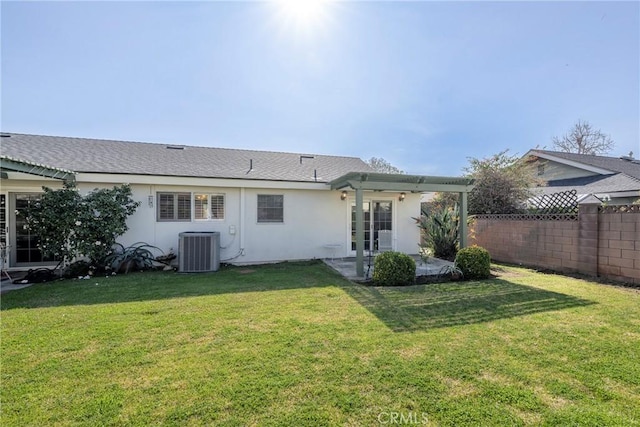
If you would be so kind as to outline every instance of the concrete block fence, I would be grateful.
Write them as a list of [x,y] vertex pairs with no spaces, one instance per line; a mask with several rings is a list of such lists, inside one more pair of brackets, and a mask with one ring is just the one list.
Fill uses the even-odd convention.
[[486,248],[490,252],[492,260],[569,273],[578,273],[636,284],[640,284],[640,205],[608,206],[588,202],[580,204],[577,214],[560,214],[530,215],[526,214],[506,215],[480,215],[475,217],[470,228],[469,242]]

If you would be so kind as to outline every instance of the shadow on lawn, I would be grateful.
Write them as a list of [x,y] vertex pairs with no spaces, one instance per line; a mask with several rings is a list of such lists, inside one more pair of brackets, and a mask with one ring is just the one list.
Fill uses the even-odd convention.
[[339,287],[388,326],[393,331],[411,331],[483,322],[535,313],[590,305],[594,302],[559,293],[513,283],[503,279],[496,279],[478,282],[453,282],[401,287],[377,287],[358,285],[347,281],[334,271],[320,262],[286,263],[246,267],[226,267],[215,273],[185,274],[151,272],[130,274],[113,278],[95,278],[91,280],[76,280],[39,284],[3,295],[0,301],[1,309],[53,307],[151,301],[225,294],[256,293],[268,291],[285,291],[308,288]]
[[595,302],[559,293],[513,283],[502,279],[495,279],[490,281],[476,282],[454,282],[403,287],[372,287],[359,285],[345,288],[346,292],[395,332],[405,332],[484,322],[536,313],[591,305]]
[[0,302],[1,310],[24,308],[54,307],[152,301],[213,295],[276,291],[335,286],[345,280],[319,260],[306,262],[287,262],[246,267],[226,266],[212,273],[136,272],[109,278],[95,277],[89,280],[80,280],[76,279],[36,284],[24,289],[12,291],[2,295]]

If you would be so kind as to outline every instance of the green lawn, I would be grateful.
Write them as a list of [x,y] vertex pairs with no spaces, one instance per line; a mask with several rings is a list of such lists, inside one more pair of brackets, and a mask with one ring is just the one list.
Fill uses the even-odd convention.
[[225,268],[214,274],[136,273],[124,276],[43,284],[2,295],[1,356],[1,421],[3,426],[86,425],[254,425],[291,426],[423,424],[460,426],[465,425],[640,425],[640,295],[639,291],[501,266],[498,278],[486,281],[431,284],[400,288],[367,287],[346,281],[320,263]]

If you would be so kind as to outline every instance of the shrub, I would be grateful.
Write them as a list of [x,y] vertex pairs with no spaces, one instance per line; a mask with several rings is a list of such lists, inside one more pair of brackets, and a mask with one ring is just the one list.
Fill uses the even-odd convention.
[[29,230],[38,237],[38,247],[45,256],[50,256],[62,262],[65,266],[77,259],[87,258],[90,265],[99,267],[102,260],[109,254],[116,239],[128,230],[126,219],[135,212],[140,203],[133,200],[130,185],[123,185],[109,189],[96,189],[83,197],[73,183],[65,183],[64,188],[55,190],[45,187],[39,200],[29,205],[26,211],[26,219]]
[[485,279],[490,277],[490,253],[485,249],[475,245],[470,247],[464,248],[458,251],[455,261],[455,265],[462,271],[465,279]]
[[415,261],[409,256],[403,253],[390,251],[383,253],[375,257],[374,265],[373,280],[376,285],[389,286],[393,286],[410,285],[415,283],[415,276],[416,268]]

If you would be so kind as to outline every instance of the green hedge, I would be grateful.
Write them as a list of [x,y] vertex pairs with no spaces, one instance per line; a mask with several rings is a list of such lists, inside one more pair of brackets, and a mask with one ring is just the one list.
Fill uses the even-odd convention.
[[465,279],[473,280],[478,279],[486,279],[490,277],[490,264],[491,260],[489,252],[483,248],[475,245],[467,248],[460,249],[457,254],[455,260],[455,264],[462,272]]
[[415,283],[415,276],[416,268],[415,261],[408,255],[398,252],[391,251],[380,254],[375,258],[374,265],[373,280],[376,285],[387,286],[394,286],[411,285]]

